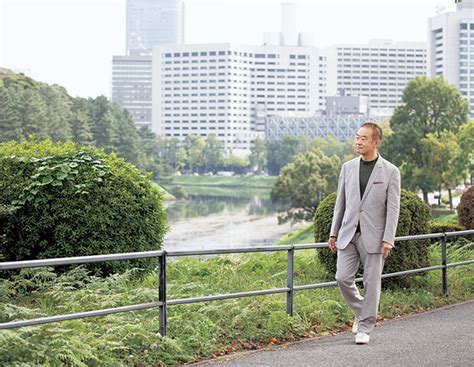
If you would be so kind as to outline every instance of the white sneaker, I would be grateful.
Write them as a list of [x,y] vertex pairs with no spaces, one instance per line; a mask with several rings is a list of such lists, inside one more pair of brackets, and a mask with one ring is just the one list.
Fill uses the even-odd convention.
[[370,339],[370,335],[366,333],[362,332],[358,332],[356,335],[355,339],[355,343],[358,344],[368,344]]
[[352,328],[352,332],[353,334],[357,334],[360,320],[360,317],[355,317],[355,318],[353,322]]

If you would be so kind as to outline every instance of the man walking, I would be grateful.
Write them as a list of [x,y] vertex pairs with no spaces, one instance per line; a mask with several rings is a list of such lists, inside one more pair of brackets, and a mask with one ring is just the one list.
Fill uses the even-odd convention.
[[[355,315],[355,319],[352,330],[356,335],[355,342],[359,344],[367,344],[375,324],[381,292],[381,278],[384,262],[393,247],[399,214],[400,200],[400,173],[397,167],[381,157],[377,152],[382,140],[382,129],[376,124],[368,121],[359,128],[356,138],[356,151],[361,156],[344,163],[340,172],[336,202],[328,245],[330,250],[337,253],[337,266],[336,279],[344,299]],[[355,277],[360,261],[363,265],[364,298],[361,296],[355,284]]]

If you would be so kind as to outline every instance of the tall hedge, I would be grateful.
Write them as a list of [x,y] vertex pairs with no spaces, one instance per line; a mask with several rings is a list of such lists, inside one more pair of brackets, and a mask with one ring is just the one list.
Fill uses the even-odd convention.
[[[72,143],[53,143],[49,141],[37,142],[31,140],[23,143],[10,142],[0,145],[0,218],[1,222],[0,255],[7,261],[155,250],[161,249],[166,231],[166,214],[163,208],[161,194],[148,177],[144,176],[130,164],[112,154],[107,154],[100,150],[85,147]],[[136,260],[132,264],[119,261],[101,263],[91,266],[104,274],[121,271],[130,266],[154,266],[150,261]]]
[[[397,229],[396,236],[403,236],[429,233],[431,216],[429,207],[415,194],[409,191],[402,189],[401,193],[400,210],[400,215]],[[415,241],[409,241],[397,242],[393,250],[385,263],[384,272],[388,273],[412,269],[429,266],[428,248],[430,244],[430,240],[419,240]],[[318,207],[314,220],[315,236],[315,242],[326,242],[329,237],[332,219],[337,194],[333,193],[325,198]],[[328,248],[318,250],[318,255],[320,262],[330,274],[335,274],[336,270],[336,255],[332,253]],[[406,284],[405,280],[396,279],[391,283]]]
[[474,185],[464,191],[460,199],[460,202],[457,208],[459,224],[467,230],[474,229]]

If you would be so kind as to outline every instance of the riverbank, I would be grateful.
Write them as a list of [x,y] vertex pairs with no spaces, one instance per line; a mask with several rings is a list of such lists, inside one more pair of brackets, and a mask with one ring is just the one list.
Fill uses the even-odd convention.
[[[180,364],[221,355],[244,349],[252,349],[318,335],[325,335],[348,329],[352,316],[336,287],[296,292],[293,317],[286,315],[286,295],[263,296],[168,307],[168,334],[165,338],[157,334],[159,322],[156,310],[138,311],[13,330],[0,331],[0,364],[94,365],[98,366],[121,365],[159,365]],[[136,270],[102,279],[95,277],[80,267],[63,275],[57,275],[49,269],[26,270],[11,280],[3,280],[0,284],[0,318],[2,322],[65,313],[77,312],[157,301],[157,274],[140,275]],[[168,299],[173,299],[286,287],[286,253],[217,256],[206,260],[195,258],[183,258],[168,264]],[[442,295],[439,270],[424,275],[413,275],[411,288],[383,290],[380,308],[380,318],[391,318],[473,298],[474,274],[469,266],[449,268],[449,296]],[[296,253],[294,265],[295,285],[309,284],[331,280],[332,276],[326,273],[319,264],[315,249]],[[472,244],[449,246],[448,255],[451,262],[474,259]],[[441,263],[441,246],[437,244],[430,247],[430,257],[433,264]],[[300,230],[299,236],[303,238],[312,230],[308,227]]]
[[169,182],[164,186],[196,186],[219,187],[237,187],[271,189],[277,178],[276,176],[206,176],[183,175],[179,176],[173,176],[168,178]]

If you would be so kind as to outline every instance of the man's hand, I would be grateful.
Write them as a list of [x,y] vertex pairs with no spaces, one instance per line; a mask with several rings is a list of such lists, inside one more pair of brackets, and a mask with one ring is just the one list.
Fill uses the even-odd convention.
[[328,248],[334,253],[338,252],[337,251],[336,242],[336,238],[334,237],[330,237],[328,241]]
[[384,242],[383,243],[383,259],[386,260],[386,259],[389,255],[393,247],[390,243]]

